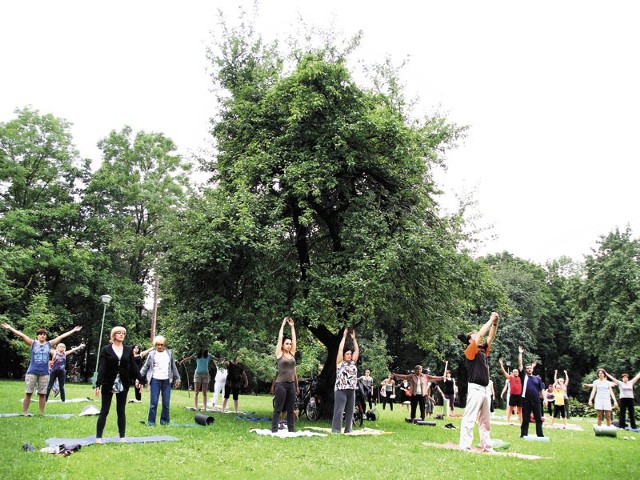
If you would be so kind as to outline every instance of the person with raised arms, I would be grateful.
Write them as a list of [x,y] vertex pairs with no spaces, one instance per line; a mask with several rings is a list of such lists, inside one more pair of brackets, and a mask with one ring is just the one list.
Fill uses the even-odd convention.
[[[273,404],[274,408],[272,420],[272,432],[277,434],[281,411],[286,411],[287,417],[287,428],[289,432],[294,432],[294,422],[295,416],[294,412],[296,397],[299,392],[297,388],[297,382],[295,354],[297,345],[294,321],[291,317],[285,317],[281,324],[275,349],[275,353],[277,365],[277,374],[274,385],[274,397]],[[291,338],[284,338],[284,327],[288,324],[291,329]]]
[[47,339],[47,330],[43,328],[36,330],[36,339],[31,338],[22,332],[14,328],[7,323],[2,323],[2,327],[10,331],[21,338],[30,348],[30,362],[25,377],[25,396],[23,402],[23,416],[29,416],[29,408],[33,392],[37,391],[39,398],[39,414],[43,416],[46,403],[47,390],[49,379],[49,359],[51,350],[65,338],[81,330],[82,326],[76,326],[71,330],[49,341]]
[[624,429],[626,428],[626,419],[625,415],[628,410],[630,427],[633,430],[637,430],[634,412],[634,397],[633,388],[635,384],[640,378],[640,373],[631,380],[629,380],[629,373],[622,373],[622,382],[612,376],[605,370],[606,376],[618,386],[620,393],[620,411],[619,428]]
[[343,336],[338,348],[338,352],[336,358],[336,379],[334,391],[334,408],[332,422],[332,433],[341,433],[342,419],[344,413],[345,423],[344,433],[350,433],[352,430],[353,416],[355,405],[355,390],[357,387],[357,368],[356,364],[359,357],[359,348],[357,343],[355,330],[351,330],[350,334],[352,346],[345,348],[348,331],[346,327],[343,332]]
[[[470,452],[473,441],[474,424],[478,421],[481,448],[482,452],[494,452],[490,440],[490,414],[491,392],[489,386],[490,377],[489,372],[488,356],[491,350],[491,346],[497,332],[499,317],[498,313],[493,311],[488,321],[478,330],[465,335],[467,345],[465,352],[466,367],[468,376],[468,390],[466,406],[461,423],[460,432],[459,449]],[[488,336],[486,342],[482,341],[488,331]]]

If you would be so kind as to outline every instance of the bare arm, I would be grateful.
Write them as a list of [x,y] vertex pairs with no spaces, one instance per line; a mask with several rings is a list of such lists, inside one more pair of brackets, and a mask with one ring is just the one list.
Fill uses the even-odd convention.
[[[478,341],[491,329],[492,329],[494,318],[494,314],[497,315],[497,313],[493,312],[490,317],[487,321],[480,329],[476,334]],[[489,343],[489,341],[486,342]],[[495,331],[494,334],[495,336]]]
[[568,388],[569,380],[569,378],[567,370],[564,370],[565,376],[565,388]]
[[500,398],[503,398],[508,388],[508,384],[509,383],[505,382],[505,385],[501,393]]
[[22,338],[25,343],[30,346],[33,344],[34,340],[30,338],[25,334],[6,323],[3,323],[2,326],[6,329],[10,331],[14,334]]
[[66,352],[67,355],[71,355],[76,352],[83,349],[86,346],[84,345],[86,344],[82,343],[78,346],[73,348]]
[[292,318],[288,317],[288,322],[291,328],[291,342],[292,340],[291,353],[294,355],[297,349],[297,341],[294,323],[294,321]]
[[612,381],[617,384],[619,384],[619,381],[611,375],[605,370],[604,371],[606,376]]
[[499,361],[500,367],[502,372],[505,377],[505,378],[509,379],[510,377],[509,373],[505,370],[503,363],[503,361],[500,357]]
[[492,312],[490,319],[491,323],[491,325],[487,342],[488,347],[490,347],[494,339],[497,332],[498,323],[499,319],[499,314],[496,312]]
[[275,349],[275,355],[278,360],[282,355],[283,354],[282,349],[282,344],[284,336],[284,326],[287,322],[286,316],[283,320],[279,330],[277,342]]
[[524,369],[523,358],[524,347],[520,346],[518,348],[519,353],[518,358],[519,366],[519,370],[522,371]]
[[150,352],[154,350],[154,347],[151,347],[141,352],[140,353],[141,358],[143,358],[149,354]]
[[352,361],[356,363],[359,357],[359,347],[356,338],[356,334],[355,330],[352,330],[351,337],[352,337],[353,347]]
[[614,406],[614,408],[617,408],[618,406],[617,401],[615,395],[613,391],[613,389],[609,384],[609,389],[610,395],[612,399]]
[[193,354],[188,356],[187,356],[183,358],[183,359],[178,362],[181,365],[183,365],[185,361],[191,360],[193,358]]
[[336,365],[340,365],[342,363],[343,359],[344,347],[346,339],[347,332],[347,328],[345,328],[343,332],[343,336],[338,348],[338,351],[336,359]]
[[50,341],[51,346],[55,346],[56,345],[65,338],[71,335],[76,332],[80,331],[83,328],[80,326],[75,326],[74,328],[67,332],[60,335],[54,339]]

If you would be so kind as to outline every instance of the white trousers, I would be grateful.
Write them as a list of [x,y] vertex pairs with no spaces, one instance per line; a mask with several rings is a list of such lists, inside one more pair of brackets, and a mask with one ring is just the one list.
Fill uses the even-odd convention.
[[222,394],[223,397],[224,395],[224,391],[226,380],[221,380],[223,381],[216,380],[214,384],[214,387],[212,403],[213,406],[217,405],[218,394]]
[[466,449],[471,448],[473,441],[473,432],[475,423],[477,419],[479,427],[481,449],[484,450],[491,448],[490,439],[490,408],[491,396],[490,389],[474,383],[468,383],[468,389],[467,402],[461,424],[459,447],[461,449]]

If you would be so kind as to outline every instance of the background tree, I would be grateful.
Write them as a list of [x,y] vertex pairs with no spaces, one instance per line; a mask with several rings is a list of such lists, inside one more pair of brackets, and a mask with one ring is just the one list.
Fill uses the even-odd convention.
[[[78,304],[85,300],[87,292],[85,281],[92,270],[93,253],[78,237],[83,227],[79,202],[83,181],[88,174],[89,161],[80,159],[73,145],[69,122],[49,114],[40,114],[35,108],[16,109],[16,118],[0,125],[0,245],[0,256],[2,260],[2,272],[0,276],[0,316],[20,329],[30,327],[26,319],[34,317],[30,311],[37,305],[48,310],[53,320],[45,325],[54,332],[66,331],[77,323],[84,323],[78,316]],[[19,365],[19,359],[15,350],[8,348],[8,365]],[[12,371],[12,375],[18,375],[20,371]]]
[[571,295],[574,300],[571,323],[573,328],[573,339],[583,350],[582,363],[594,369],[601,366],[616,374],[626,371],[631,374],[640,370],[640,346],[637,341],[640,330],[639,316],[640,312],[640,240],[632,238],[631,232],[628,228],[624,231],[615,230],[600,239],[598,248],[593,255],[586,258],[584,270],[584,281],[575,284]]
[[150,291],[156,269],[167,244],[166,229],[175,213],[184,208],[190,191],[189,178],[190,164],[184,161],[175,153],[176,147],[172,140],[160,133],[134,132],[126,125],[122,130],[112,132],[97,143],[103,154],[101,166],[91,178],[84,196],[83,209],[86,219],[86,237],[94,249],[105,256],[112,280],[106,282],[106,289],[114,299],[111,309],[110,323],[125,325],[130,331],[129,341],[141,342],[149,338],[149,318],[143,315],[145,299]]
[[438,336],[457,331],[460,317],[471,309],[478,310],[485,277],[480,266],[462,251],[448,219],[439,215],[430,170],[461,134],[461,129],[438,116],[420,120],[408,117],[396,89],[389,94],[359,86],[352,78],[345,56],[332,47],[294,52],[290,59],[280,55],[273,45],[266,46],[248,28],[226,32],[211,57],[220,94],[221,111],[213,126],[218,154],[209,164],[215,189],[204,193],[181,218],[172,237],[176,240],[167,255],[167,273],[176,304],[182,315],[197,311],[203,318],[188,328],[193,331],[207,330],[213,335],[228,334],[231,343],[273,337],[274,320],[290,313],[328,349],[322,376],[330,385],[335,374],[335,357],[342,327],[353,325],[359,332],[378,330],[402,322],[404,339],[427,349],[435,347]]

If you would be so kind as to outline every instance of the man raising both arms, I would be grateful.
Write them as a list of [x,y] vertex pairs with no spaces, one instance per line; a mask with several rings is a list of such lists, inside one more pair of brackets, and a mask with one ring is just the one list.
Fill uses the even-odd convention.
[[[489,387],[489,373],[488,356],[491,345],[496,335],[499,317],[498,313],[493,312],[488,320],[479,331],[470,333],[465,337],[468,344],[465,350],[466,366],[468,377],[468,390],[466,406],[461,424],[459,448],[470,452],[473,441],[473,431],[476,418],[478,422],[481,448],[483,452],[493,452],[490,440],[490,411],[491,393]],[[488,330],[489,334],[485,344],[482,340]]]

